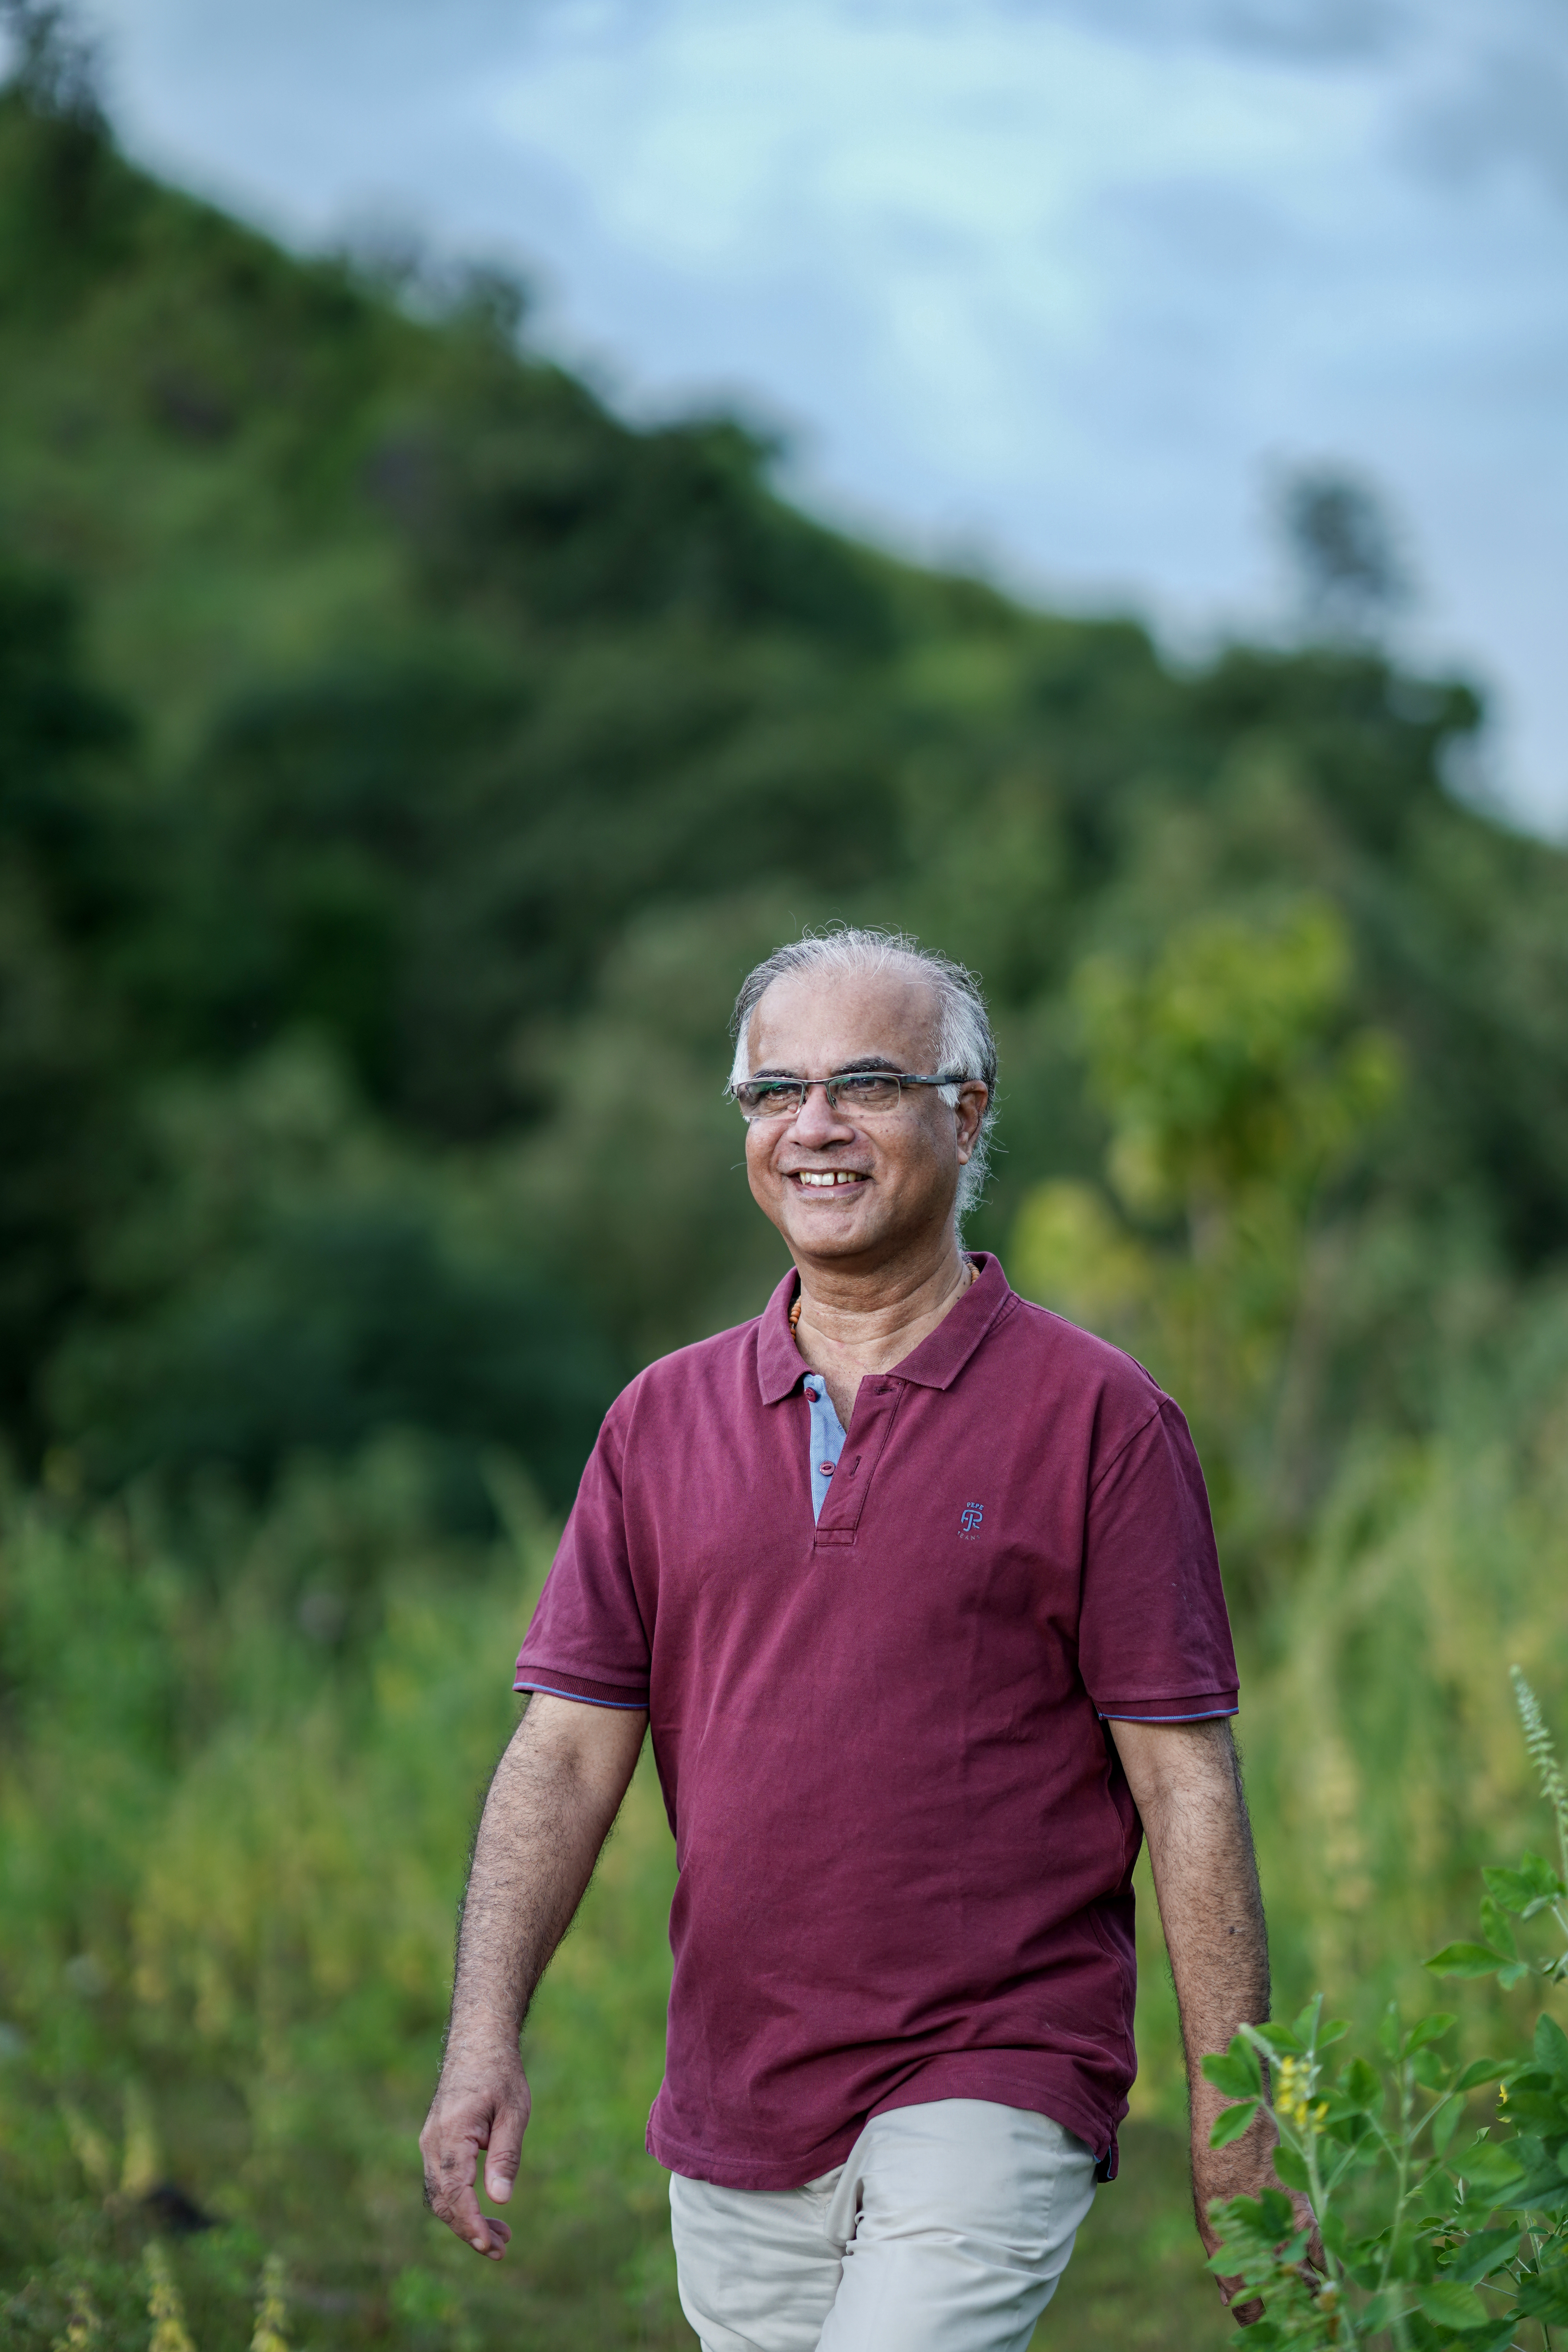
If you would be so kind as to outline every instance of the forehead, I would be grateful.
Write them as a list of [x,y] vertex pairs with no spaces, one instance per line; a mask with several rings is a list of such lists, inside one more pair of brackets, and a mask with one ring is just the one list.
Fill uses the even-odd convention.
[[939,1017],[935,985],[916,968],[893,966],[878,972],[847,974],[826,970],[786,975],[773,983],[754,1008],[748,1029],[749,1068],[829,1072],[870,1056],[910,1071],[932,1069]]

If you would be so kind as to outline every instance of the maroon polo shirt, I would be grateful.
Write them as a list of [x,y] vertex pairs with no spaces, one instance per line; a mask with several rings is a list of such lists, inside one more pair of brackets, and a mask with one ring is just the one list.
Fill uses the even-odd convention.
[[675,2172],[748,2190],[797,2187],[843,2159],[870,2115],[941,2097],[983,2099],[1047,2114],[1108,2156],[1135,2069],[1132,1870],[1142,1829],[1102,1717],[1180,1721],[1235,1712],[1237,1680],[1203,1479],[1182,1413],[1132,1360],[1012,1292],[996,1258],[979,1257],[980,1276],[933,1333],[891,1371],[862,1379],[837,1475],[813,1523],[804,1364],[788,1328],[793,1273],[757,1319],[651,1364],[611,1407],[519,1660],[516,1687],[647,1711],[679,1863],[666,2074],[649,2119],[648,2148]]

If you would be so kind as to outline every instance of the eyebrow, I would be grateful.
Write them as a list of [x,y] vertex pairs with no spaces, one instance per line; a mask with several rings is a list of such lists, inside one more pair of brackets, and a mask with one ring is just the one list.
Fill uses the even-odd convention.
[[[874,1054],[857,1057],[837,1066],[826,1075],[835,1077],[861,1073],[884,1072],[905,1075],[902,1064],[889,1057]],[[752,1081],[770,1078],[784,1078],[800,1079],[802,1073],[778,1066],[769,1066],[750,1074]]]

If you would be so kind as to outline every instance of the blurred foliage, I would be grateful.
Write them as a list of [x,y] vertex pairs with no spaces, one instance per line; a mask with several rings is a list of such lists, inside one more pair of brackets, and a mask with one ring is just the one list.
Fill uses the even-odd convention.
[[[658,2080],[668,1841],[645,1779],[535,2013],[526,2242],[499,2273],[475,2263],[420,2215],[411,2141],[435,2060],[465,1827],[510,1717],[506,1666],[600,1410],[637,1362],[754,1311],[783,1259],[745,1191],[723,1021],[747,965],[808,919],[905,923],[983,971],[1002,1042],[1001,1172],[972,1230],[1027,1291],[1134,1349],[1189,1406],[1211,1476],[1245,1654],[1248,1758],[1281,1980],[1292,1999],[1328,1979],[1381,2000],[1404,1953],[1454,1932],[1469,1869],[1516,1841],[1525,1790],[1503,1695],[1516,1656],[1560,1715],[1568,1228],[1568,861],[1447,788],[1481,711],[1463,681],[1410,676],[1353,630],[1292,651],[1236,645],[1179,669],[1131,619],[1066,620],[850,543],[780,500],[766,443],[730,419],[635,430],[529,345],[522,293],[496,276],[298,257],[133,168],[118,151],[68,25],[33,5],[0,113],[0,1426],[17,1468],[0,1559],[0,2343],[146,2345],[154,2291],[202,2352],[250,2341],[453,2347],[684,2342],[641,2117]],[[1126,2183],[1103,2202],[1054,2320],[1086,2344],[1195,2345],[1223,2332],[1172,2187],[1175,2026],[1146,1902],[1141,2075]],[[1143,2268],[1096,2252],[1132,2228]]]
[[462,2346],[521,2324],[530,2345],[685,2341],[668,2287],[662,2176],[642,2151],[643,2125],[659,2075],[672,1857],[652,1769],[639,1776],[586,1912],[536,2009],[530,2061],[541,2105],[518,2195],[531,2214],[526,2246],[501,2274],[479,2264],[421,2210],[414,2142],[439,2047],[455,1905],[477,1796],[516,1715],[508,1687],[515,1638],[550,1558],[550,1533],[513,1473],[493,1471],[511,1538],[479,1550],[441,1534],[427,1461],[408,1444],[382,1444],[340,1472],[298,1464],[259,1521],[234,1493],[208,1492],[198,1539],[175,1551],[143,1499],[85,1517],[58,1503],[9,1503],[0,1559],[6,1758],[0,1794],[0,1955],[6,2017],[0,2051],[0,2257],[13,2298],[0,2307],[0,2344],[43,2347],[64,2331],[73,2295],[90,2294],[107,2347],[147,2344],[144,2247],[160,2241],[203,2352],[248,2343],[264,2252],[280,2266],[292,2343]]
[[1074,984],[1092,1093],[1110,1124],[1106,1179],[1125,1222],[1096,1188],[1068,1179],[1041,1183],[1026,1199],[1014,1230],[1015,1269],[1026,1288],[1143,1356],[1190,1412],[1233,1552],[1289,1530],[1313,1483],[1301,1446],[1325,1431],[1331,1349],[1323,1318],[1359,1291],[1363,1239],[1353,1218],[1325,1234],[1314,1231],[1314,1212],[1328,1187],[1368,1156],[1399,1096],[1400,1055],[1384,1032],[1347,1028],[1351,951],[1343,925],[1331,907],[1308,899],[1266,926],[1210,915],[1176,927],[1148,971],[1105,954],[1086,961]]

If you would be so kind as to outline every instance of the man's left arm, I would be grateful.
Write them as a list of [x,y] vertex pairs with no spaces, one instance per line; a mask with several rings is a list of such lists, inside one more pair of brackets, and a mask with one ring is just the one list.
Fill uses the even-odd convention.
[[[1209,2202],[1278,2186],[1272,2166],[1275,2135],[1270,2119],[1261,2113],[1246,2134],[1217,2151],[1209,2147],[1209,2132],[1225,2099],[1200,2074],[1203,2055],[1226,2050],[1241,2023],[1263,2023],[1269,2016],[1269,1972],[1265,1920],[1239,1768],[1228,1720],[1175,1724],[1111,1720],[1110,1727],[1144,1830],[1177,1997],[1188,2076],[1192,2127],[1193,2189],[1199,2233],[1210,2255],[1218,2242],[1208,2216]],[[1243,2321],[1258,2316],[1259,2306],[1252,2303],[1234,2314]],[[1297,2200],[1303,2221],[1309,2210]]]

